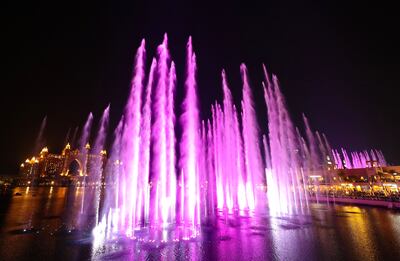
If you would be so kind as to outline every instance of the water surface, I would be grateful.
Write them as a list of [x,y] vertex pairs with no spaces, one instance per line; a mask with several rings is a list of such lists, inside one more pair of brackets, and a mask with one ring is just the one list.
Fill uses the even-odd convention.
[[310,214],[278,217],[265,214],[251,217],[240,215],[221,215],[202,227],[201,237],[191,240],[178,242],[156,243],[145,243],[123,238],[105,243],[95,242],[91,232],[96,217],[94,209],[85,209],[84,214],[81,213],[82,196],[90,195],[92,189],[74,188],[43,187],[39,188],[16,188],[0,195],[0,260],[141,260],[270,260],[400,260],[400,212],[379,208],[339,205],[311,204]]

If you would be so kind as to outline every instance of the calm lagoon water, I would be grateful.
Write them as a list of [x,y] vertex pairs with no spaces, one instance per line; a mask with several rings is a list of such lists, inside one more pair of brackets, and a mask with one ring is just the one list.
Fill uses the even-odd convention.
[[[400,260],[400,212],[387,209],[341,205],[311,204],[310,213],[306,215],[278,217],[270,216],[266,213],[251,217],[236,215],[222,215],[204,225],[200,236],[193,240],[177,242],[157,243],[143,243],[133,240],[121,239],[102,244],[95,243],[91,231],[95,219],[94,210],[86,210],[85,216],[80,215],[83,194],[90,195],[90,188],[39,187],[41,188],[15,188],[9,191],[1,192],[0,199],[0,260],[177,260],[331,260]],[[77,225],[83,217],[85,220],[84,225],[78,229]]]

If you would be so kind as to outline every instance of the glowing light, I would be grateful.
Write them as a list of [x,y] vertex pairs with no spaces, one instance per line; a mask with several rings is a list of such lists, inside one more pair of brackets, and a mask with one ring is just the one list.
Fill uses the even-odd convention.
[[349,187],[353,187],[354,185],[350,183],[341,183],[341,186],[347,187],[345,186]]
[[384,183],[383,186],[397,188],[397,185],[396,184]]
[[48,151],[48,149],[49,148],[45,147],[41,150],[40,154],[47,153]]

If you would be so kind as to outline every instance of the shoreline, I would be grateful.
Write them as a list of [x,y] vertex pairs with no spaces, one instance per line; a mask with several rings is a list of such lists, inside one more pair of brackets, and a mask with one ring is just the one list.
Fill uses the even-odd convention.
[[[400,210],[400,201],[394,201],[389,198],[387,200],[371,199],[365,199],[346,197],[327,197],[323,195],[317,196],[309,196],[309,201],[315,203],[327,203],[339,204],[356,205],[376,207],[385,208],[389,209]],[[37,187],[35,188],[44,187],[56,187],[73,188],[92,187],[96,186],[64,186],[56,185],[52,186],[46,185],[42,185],[40,186],[10,186],[0,187],[0,191],[11,191],[15,188],[20,187]]]
[[396,201],[377,200],[367,199],[346,198],[342,197],[335,197],[317,196],[319,197],[311,196],[313,197],[309,197],[309,200],[316,203],[328,203],[326,202],[337,204],[335,203],[344,204],[348,204],[359,205],[377,207],[400,210],[400,202]]

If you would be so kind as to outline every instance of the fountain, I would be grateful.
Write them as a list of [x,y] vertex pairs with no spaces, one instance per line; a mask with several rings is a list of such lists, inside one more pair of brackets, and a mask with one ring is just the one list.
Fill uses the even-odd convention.
[[333,157],[338,169],[354,169],[359,168],[378,167],[387,166],[387,163],[382,151],[376,149],[368,151],[366,150],[362,151],[358,151],[348,152],[345,148],[341,148],[341,154],[337,149],[332,150]]
[[[179,117],[174,106],[176,99],[175,93],[177,85],[175,65],[169,53],[167,35],[165,35],[162,44],[158,46],[156,55],[147,72],[145,41],[141,42],[136,54],[130,93],[124,113],[114,133],[114,138],[105,170],[105,190],[102,196],[98,190],[96,198],[104,201],[97,211],[96,226],[93,231],[95,239],[108,240],[124,237],[147,243],[186,240],[199,236],[203,225],[219,215],[237,215],[252,216],[257,214],[275,216],[308,215],[308,193],[306,187],[309,175],[315,173],[326,175],[326,166],[333,163],[338,168],[364,166],[360,163],[377,160],[384,162],[383,154],[379,151],[352,153],[352,161],[346,151],[342,149],[343,157],[339,155],[338,150],[332,149],[325,135],[312,130],[308,119],[303,115],[305,136],[295,126],[290,118],[277,77],[269,74],[264,66],[265,81],[262,83],[268,118],[268,134],[261,135],[247,69],[245,64],[239,65],[243,87],[241,106],[236,107],[228,82],[227,73],[222,69],[223,103],[215,102],[211,107],[211,119],[201,120],[196,80],[196,59],[190,36],[187,45],[185,90]],[[87,141],[92,119],[91,113],[84,128],[80,143],[82,150]],[[104,145],[105,133],[102,126],[106,123],[102,121],[95,145],[96,152]],[[101,179],[100,170],[96,172],[96,179]],[[175,126],[178,117],[179,127]]]

